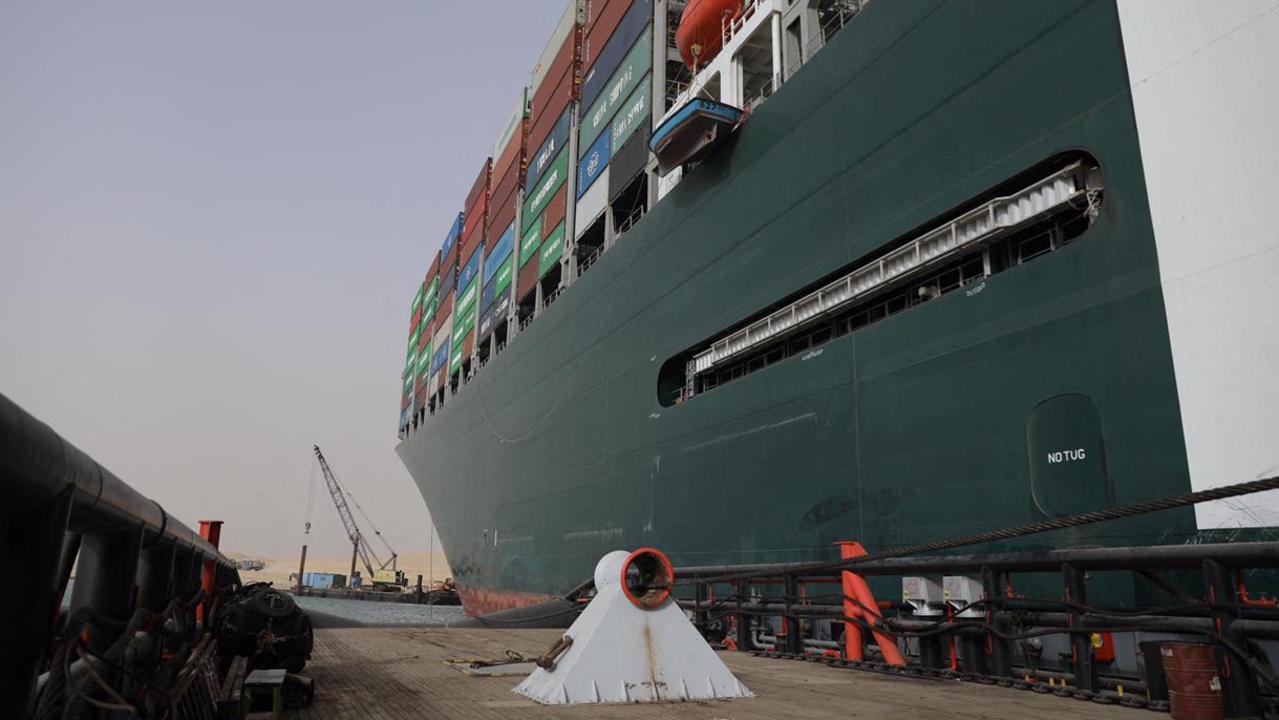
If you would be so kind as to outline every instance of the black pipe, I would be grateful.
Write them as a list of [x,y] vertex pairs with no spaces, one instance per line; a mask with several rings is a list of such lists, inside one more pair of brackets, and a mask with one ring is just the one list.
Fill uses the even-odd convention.
[[146,533],[146,546],[166,538],[191,548],[204,558],[230,567],[234,564],[197,533],[165,512],[159,504],[142,495],[45,424],[20,407],[5,395],[0,394],[0,502],[0,516],[14,516],[46,506],[52,499],[69,490],[73,498],[71,525],[74,529],[107,531],[141,527]]
[[[1120,615],[1101,612],[1087,612],[1080,616],[1080,627],[1120,627],[1122,631],[1135,630],[1176,633],[1203,634],[1213,630],[1212,618],[1206,616],[1156,615]],[[698,602],[690,600],[678,600],[679,607],[697,612],[721,611],[726,614],[742,613],[758,616],[782,616],[789,611],[800,617],[812,617],[838,619],[844,616],[843,605],[789,605],[785,603],[753,601],[728,605],[718,602]],[[1069,628],[1068,613],[1032,610],[1004,611],[993,614],[1000,625],[1019,625],[1023,627],[1060,628],[1064,632]],[[1237,620],[1231,625],[1235,637],[1279,639],[1279,620],[1254,618]],[[910,633],[928,632],[948,623],[924,619],[887,617],[883,620],[889,630]],[[987,631],[985,619],[958,619],[950,623],[947,633],[981,634]]]
[[[1212,559],[1247,568],[1279,568],[1279,542],[1245,542],[1209,544],[1169,545],[1139,547],[1089,548],[1001,553],[891,558],[860,563],[850,569],[863,576],[900,575],[975,574],[986,566],[998,572],[1059,572],[1065,562],[1079,569],[1092,571],[1115,570],[1190,568],[1199,569],[1204,560]],[[838,576],[839,570],[805,571],[796,569],[812,563],[806,562],[676,567],[675,573],[678,580],[692,580],[717,577],[728,574],[765,573],[780,575],[792,573],[805,578]]]

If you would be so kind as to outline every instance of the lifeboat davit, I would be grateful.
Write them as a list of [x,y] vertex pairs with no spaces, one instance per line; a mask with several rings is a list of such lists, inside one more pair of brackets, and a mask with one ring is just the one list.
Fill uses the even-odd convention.
[[742,11],[742,0],[689,0],[683,11],[676,33],[676,43],[685,65],[695,73],[698,68],[706,66],[722,48],[724,23],[738,18]]

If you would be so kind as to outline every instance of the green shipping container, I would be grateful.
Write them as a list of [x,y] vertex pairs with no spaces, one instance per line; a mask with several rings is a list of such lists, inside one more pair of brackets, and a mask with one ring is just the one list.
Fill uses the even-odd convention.
[[439,278],[437,274],[426,289],[422,303],[424,309],[423,318],[428,319],[432,317],[437,306],[438,296]]
[[460,371],[463,359],[463,355],[461,343],[459,341],[453,350],[450,358],[449,369],[449,375]]
[[542,233],[542,219],[539,215],[522,238],[520,242],[519,261],[519,267],[524,267],[530,259],[536,256],[537,252],[540,248]]
[[523,207],[523,221],[525,230],[543,212],[567,177],[568,159],[568,154],[565,150],[561,151],[532,192],[528,194]]
[[619,111],[614,120],[611,129],[611,148],[620,149],[625,142],[643,123],[647,122],[651,109],[651,87],[650,76],[646,76]]
[[456,307],[454,311],[455,317],[454,326],[457,327],[457,318],[474,308],[480,291],[479,287],[479,283],[472,283],[463,294],[458,298]]
[[420,323],[416,329],[410,335],[407,348],[407,355],[411,358],[415,355],[425,323]]
[[471,303],[470,307],[457,313],[453,318],[453,348],[462,348],[462,340],[470,332],[475,329],[475,303]]
[[409,316],[412,317],[420,306],[422,306],[425,292],[425,286],[420,285],[411,303]]
[[499,297],[510,284],[514,274],[515,264],[515,259],[513,255],[508,255],[508,257],[503,263],[502,267],[500,267],[494,277],[495,288],[494,295]]
[[652,62],[652,30],[646,30],[641,35],[587,114],[583,117],[578,146],[579,156],[583,156],[602,132],[608,127],[614,115],[640,83],[649,76]]
[[561,223],[545,241],[539,255],[539,278],[545,276],[549,270],[557,265],[562,254],[565,234],[565,224]]

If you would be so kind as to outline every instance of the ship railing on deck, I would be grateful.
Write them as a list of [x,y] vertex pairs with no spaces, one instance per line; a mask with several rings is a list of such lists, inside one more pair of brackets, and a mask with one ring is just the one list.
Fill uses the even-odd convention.
[[619,237],[630,229],[645,215],[646,211],[645,205],[641,203],[634,208],[628,215],[617,222],[617,228],[614,234]]
[[824,48],[827,43],[869,4],[870,0],[837,0],[823,10],[828,16],[820,19],[820,30],[803,48],[799,56],[789,58],[785,70],[784,79],[789,79],[809,60]]
[[602,253],[602,249],[597,248],[589,255],[580,261],[578,269],[579,276],[587,271],[598,259]]
[[[1156,708],[1153,702],[1168,702],[1159,656],[1171,652],[1168,642],[1205,644],[1214,658],[1222,696],[1243,712],[1232,717],[1260,717],[1260,681],[1275,684],[1275,670],[1257,641],[1279,639],[1279,612],[1273,599],[1250,595],[1244,579],[1257,580],[1279,567],[1275,541],[1119,547],[1095,547],[858,559],[859,544],[841,542],[844,561],[676,567],[677,601],[704,636],[732,650],[882,671],[890,663],[900,675],[934,678],[948,672],[982,683],[1036,687],[1058,683],[1075,698]],[[1098,586],[1120,582],[1150,589],[1148,608],[1111,600]],[[900,582],[901,596],[875,599],[866,581],[871,577],[879,588]]]

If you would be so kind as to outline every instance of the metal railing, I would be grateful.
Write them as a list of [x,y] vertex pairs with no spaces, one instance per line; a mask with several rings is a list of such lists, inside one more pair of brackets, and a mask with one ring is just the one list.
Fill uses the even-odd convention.
[[45,668],[51,633],[74,566],[76,574],[67,617],[87,617],[87,653],[102,653],[127,631],[126,622],[140,612],[156,614],[175,607],[190,615],[188,627],[198,627],[197,618],[210,597],[201,594],[239,584],[237,566],[210,542],[165,511],[160,504],[144,496],[5,396],[0,394],[0,577],[22,580],[23,586],[0,594],[0,648],[0,717],[23,717],[28,709],[36,675]]
[[686,374],[690,378],[761,346],[809,322],[878,292],[950,257],[966,247],[990,241],[1005,232],[1047,215],[1073,202],[1087,192],[1086,176],[1091,169],[1076,162],[1010,195],[993,199],[856,268],[838,279],[737,330],[717,339],[687,362]]
[[[1051,684],[1062,694],[1109,703],[1127,699],[1143,706],[1168,700],[1157,696],[1163,670],[1126,661],[1117,663],[1101,649],[1114,646],[1113,635],[1129,634],[1158,648],[1165,640],[1216,644],[1223,697],[1250,717],[1260,709],[1260,687],[1276,682],[1274,669],[1248,649],[1254,640],[1279,640],[1279,612],[1273,600],[1250,597],[1244,581],[1246,571],[1279,568],[1279,542],[1097,548],[866,560],[843,570],[805,568],[805,564],[778,564],[681,567],[674,572],[686,595],[679,602],[705,637],[730,649],[781,658],[820,660],[834,666],[878,670],[919,677],[950,677],[1029,688]],[[1142,609],[1097,606],[1088,600],[1090,573],[1131,573],[1164,593],[1166,603]],[[866,603],[852,578],[896,577],[913,581],[889,601]],[[1020,594],[1021,584],[1044,586],[1047,573],[1055,573],[1060,593],[1038,598]],[[933,582],[933,602],[909,596],[905,588],[922,587],[921,581]],[[1202,596],[1183,581],[1189,571],[1200,574]],[[832,631],[829,637],[819,637],[819,627]]]

